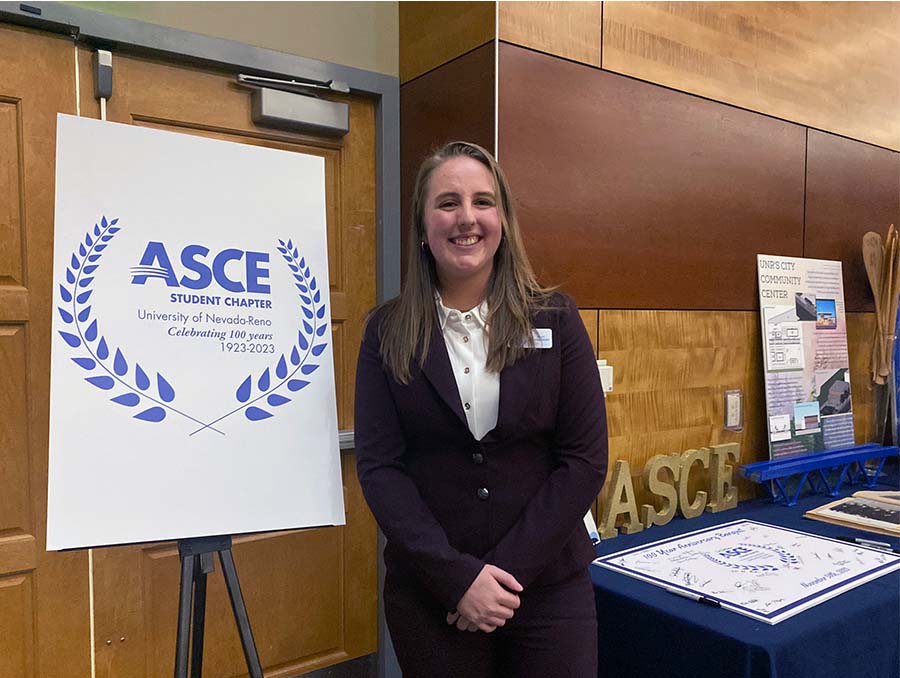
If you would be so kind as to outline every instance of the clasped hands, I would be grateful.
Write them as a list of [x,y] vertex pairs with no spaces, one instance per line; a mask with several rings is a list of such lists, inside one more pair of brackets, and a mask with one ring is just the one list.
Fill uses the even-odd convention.
[[513,575],[494,565],[486,564],[458,603],[456,610],[448,613],[446,619],[448,625],[454,625],[460,630],[491,632],[502,626],[511,618],[520,605],[519,595],[523,588]]

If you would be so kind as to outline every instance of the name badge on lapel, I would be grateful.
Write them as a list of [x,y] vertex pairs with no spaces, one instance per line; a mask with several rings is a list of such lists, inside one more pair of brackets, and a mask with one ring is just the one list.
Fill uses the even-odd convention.
[[549,349],[553,347],[553,337],[551,328],[537,328],[533,330],[532,336],[534,347],[538,349]]

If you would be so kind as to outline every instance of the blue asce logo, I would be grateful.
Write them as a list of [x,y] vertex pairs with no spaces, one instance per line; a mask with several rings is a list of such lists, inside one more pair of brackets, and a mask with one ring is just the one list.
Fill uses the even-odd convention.
[[[149,241],[138,266],[131,267],[132,285],[144,285],[150,277],[164,280],[168,287],[182,287],[194,290],[202,290],[208,288],[214,281],[226,291],[234,293],[247,292],[261,294],[270,294],[270,286],[260,281],[269,278],[269,269],[262,267],[269,262],[269,253],[249,251],[232,248],[224,249],[213,256],[210,264],[206,263],[211,250],[203,245],[195,244],[188,245],[181,250],[180,263],[190,273],[194,273],[194,278],[186,274],[178,278],[173,267],[164,243],[156,241]],[[243,279],[234,279],[229,277],[226,271],[226,265],[231,262],[238,262],[243,259],[245,265]]]
[[[111,394],[110,401],[131,410],[133,418],[150,423],[161,423],[171,414],[186,418],[199,426],[190,435],[205,431],[223,434],[219,423],[240,412],[248,421],[259,421],[274,417],[276,409],[293,401],[287,394],[303,390],[320,364],[317,359],[326,349],[328,324],[326,303],[309,266],[292,240],[278,240],[275,247],[290,270],[299,305],[298,321],[294,342],[280,354],[273,352],[273,362],[259,373],[247,375],[234,389],[229,405],[224,403],[222,413],[210,421],[196,417],[176,403],[176,388],[161,373],[145,369],[145,361],[134,359],[124,347],[115,345],[91,305],[95,278],[106,250],[122,227],[118,219],[107,220],[104,215],[85,235],[72,255],[58,290],[60,302],[57,310],[66,329],[58,332],[73,354],[72,361],[87,373],[84,381]],[[202,245],[188,245],[182,251],[180,263],[197,277],[177,276],[162,242],[151,241],[145,250],[140,266],[132,268],[132,284],[144,285],[149,278],[161,278],[170,286],[203,289],[214,282],[233,293],[269,294],[270,286],[260,281],[269,278],[268,253],[226,249],[213,256],[211,266],[206,263],[210,250]],[[239,281],[225,274],[226,263],[244,260],[244,276]],[[270,300],[256,300],[258,306],[272,307]]]

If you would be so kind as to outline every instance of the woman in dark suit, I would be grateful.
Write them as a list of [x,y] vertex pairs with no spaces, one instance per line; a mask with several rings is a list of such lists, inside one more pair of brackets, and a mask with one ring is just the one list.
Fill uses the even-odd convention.
[[416,181],[407,274],[401,295],[377,308],[369,319],[359,357],[356,388],[355,433],[359,480],[374,515],[386,537],[384,602],[387,621],[401,667],[408,678],[502,678],[571,676],[582,678],[596,677],[597,630],[594,597],[586,567],[595,554],[581,519],[601,489],[607,467],[607,437],[604,400],[591,344],[572,299],[539,286],[526,256],[506,179],[493,157],[478,145],[453,141],[423,162]]

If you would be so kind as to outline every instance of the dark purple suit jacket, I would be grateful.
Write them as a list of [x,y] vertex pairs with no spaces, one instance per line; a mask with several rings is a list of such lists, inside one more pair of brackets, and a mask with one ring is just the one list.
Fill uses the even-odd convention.
[[607,468],[607,433],[604,400],[592,346],[573,301],[559,294],[551,300],[556,309],[537,313],[533,327],[552,329],[553,348],[536,349],[501,372],[498,423],[481,441],[476,441],[468,428],[443,337],[437,322],[423,369],[416,362],[409,385],[398,384],[381,362],[378,337],[379,313],[368,323],[359,357],[356,386],[355,433],[359,480],[369,505],[387,540],[384,557],[390,577],[414,577],[449,610],[453,609],[486,562],[512,573],[523,586],[557,583],[585,567],[595,555],[581,518],[600,491]]

